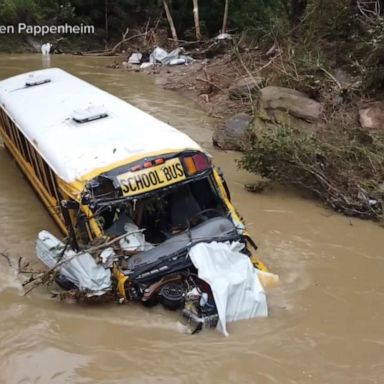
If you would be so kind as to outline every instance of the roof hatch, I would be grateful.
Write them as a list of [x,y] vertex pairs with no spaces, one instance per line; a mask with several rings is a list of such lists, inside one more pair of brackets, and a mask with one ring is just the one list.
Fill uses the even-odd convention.
[[71,117],[75,122],[79,123],[83,123],[92,121],[107,117],[108,115],[107,111],[104,106],[90,106],[86,108],[73,111]]
[[30,74],[32,75],[29,75],[25,83],[25,86],[28,87],[35,86],[51,82],[51,80],[49,77],[42,75],[36,75]]

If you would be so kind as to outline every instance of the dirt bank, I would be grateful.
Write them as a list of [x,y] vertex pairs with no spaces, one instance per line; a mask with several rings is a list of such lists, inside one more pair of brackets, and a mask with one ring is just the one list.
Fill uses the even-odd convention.
[[228,54],[213,59],[195,63],[188,66],[182,66],[162,67],[151,70],[148,72],[156,76],[156,83],[165,88],[176,91],[186,97],[198,103],[200,107],[212,116],[224,119],[229,117],[234,114],[241,112],[251,112],[251,103],[244,100],[233,100],[228,97],[228,90],[235,78],[243,76],[236,65]]

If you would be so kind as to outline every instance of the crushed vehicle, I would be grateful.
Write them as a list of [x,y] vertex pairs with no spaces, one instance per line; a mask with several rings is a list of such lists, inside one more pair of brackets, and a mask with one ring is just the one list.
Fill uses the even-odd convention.
[[38,258],[54,273],[56,282],[63,290],[80,292],[89,298],[111,294],[120,301],[135,301],[150,306],[160,303],[170,310],[180,310],[183,321],[191,327],[192,332],[208,327],[218,326],[226,333],[225,322],[245,318],[268,315],[264,289],[262,283],[274,277],[255,256],[256,245],[248,233],[241,218],[230,202],[230,194],[222,174],[213,164],[210,155],[188,136],[120,99],[57,68],[52,68],[19,75],[0,82],[0,131],[4,144],[16,161],[64,234],[63,242],[47,231],[41,231],[38,236],[36,249]]

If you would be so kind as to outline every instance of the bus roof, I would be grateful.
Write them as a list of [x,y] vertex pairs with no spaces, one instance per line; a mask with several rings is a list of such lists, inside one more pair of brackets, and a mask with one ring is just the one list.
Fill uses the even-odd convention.
[[[67,182],[79,181],[86,175],[98,170],[106,171],[120,164],[155,154],[176,152],[188,149],[201,150],[200,146],[185,134],[122,100],[58,68],[51,68],[19,75],[0,81],[0,103],[21,130],[59,177]],[[77,122],[88,114],[91,120],[98,114],[103,117],[87,122]]]

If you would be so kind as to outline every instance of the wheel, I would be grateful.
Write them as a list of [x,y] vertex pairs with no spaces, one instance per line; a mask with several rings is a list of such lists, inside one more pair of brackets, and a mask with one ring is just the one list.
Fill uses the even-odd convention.
[[160,300],[164,307],[170,310],[176,310],[181,308],[184,306],[185,298],[185,289],[184,284],[176,282],[172,282],[164,285],[161,289],[159,294]]

